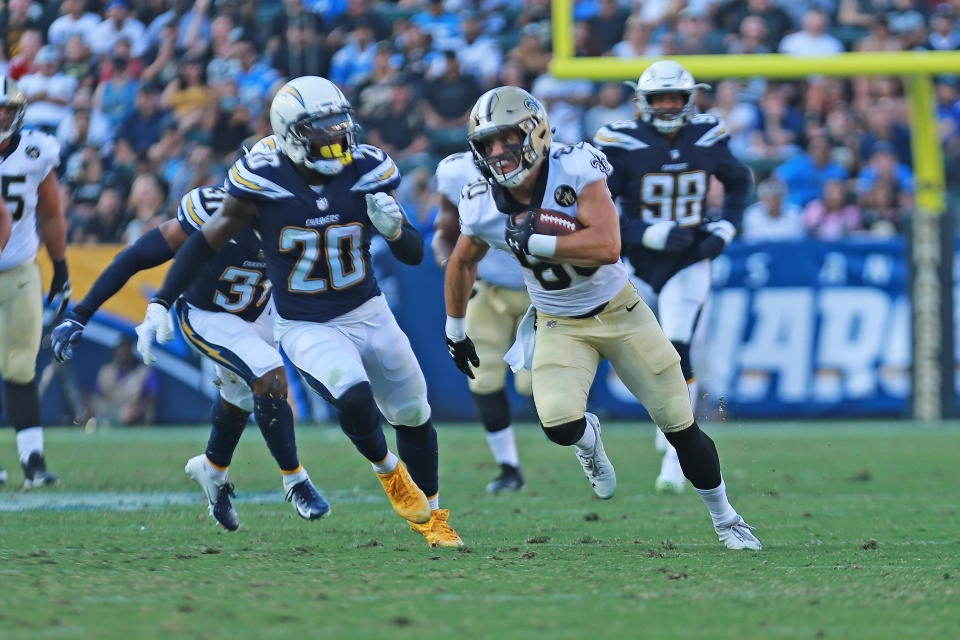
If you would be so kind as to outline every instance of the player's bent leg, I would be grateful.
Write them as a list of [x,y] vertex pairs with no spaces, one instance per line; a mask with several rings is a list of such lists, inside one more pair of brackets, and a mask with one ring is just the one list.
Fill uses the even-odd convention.
[[576,456],[581,465],[588,480],[597,496],[602,499],[612,498],[616,488],[616,476],[614,467],[607,456],[602,442],[600,424],[596,415],[588,412],[580,419],[551,427],[541,425],[548,439],[562,446],[574,446]]
[[24,475],[24,489],[59,485],[59,476],[47,469],[43,449],[43,430],[40,424],[40,405],[35,379],[25,383],[18,383],[11,380],[4,380],[8,416],[15,429],[18,450]]
[[510,418],[510,408],[505,389],[486,394],[476,393],[472,394],[477,413],[486,431],[486,437],[489,447],[501,469],[499,475],[486,486],[486,490],[491,493],[498,493],[502,491],[518,491],[524,487],[524,479],[520,467],[515,439]]

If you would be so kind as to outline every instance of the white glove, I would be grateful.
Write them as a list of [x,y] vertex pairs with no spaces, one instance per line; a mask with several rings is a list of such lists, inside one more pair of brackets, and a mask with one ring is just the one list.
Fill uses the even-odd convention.
[[732,241],[736,234],[736,228],[731,222],[725,219],[721,219],[707,224],[703,227],[712,234],[723,239],[725,244],[729,244]]
[[150,303],[147,307],[144,322],[136,327],[137,339],[137,350],[146,364],[153,364],[158,360],[152,352],[154,338],[158,344],[173,340],[174,335],[172,323],[168,309],[159,303]]
[[402,209],[394,197],[384,192],[366,194],[367,211],[369,219],[377,230],[388,240],[395,240],[401,236],[404,217]]

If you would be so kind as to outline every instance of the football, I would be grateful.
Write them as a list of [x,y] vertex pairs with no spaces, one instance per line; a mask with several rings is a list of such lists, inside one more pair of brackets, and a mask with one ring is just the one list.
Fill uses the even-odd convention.
[[584,225],[575,217],[560,212],[547,209],[539,209],[535,211],[536,218],[533,227],[535,233],[554,236],[567,235],[584,228]]

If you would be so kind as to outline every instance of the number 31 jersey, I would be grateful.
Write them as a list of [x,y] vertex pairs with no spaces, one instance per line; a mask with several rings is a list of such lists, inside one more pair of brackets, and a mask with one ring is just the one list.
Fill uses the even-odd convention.
[[[253,229],[248,227],[223,247],[204,269],[203,273],[192,283],[183,296],[186,301],[195,307],[209,311],[232,313],[249,322],[254,322],[265,308],[270,296],[271,284],[266,275],[266,265],[260,243]],[[189,235],[198,232],[214,214],[222,208],[226,194],[223,188],[218,186],[195,188],[182,197],[177,213],[177,219],[182,229]]]
[[8,243],[0,258],[0,271],[6,271],[35,258],[39,245],[37,230],[36,210],[39,198],[38,193],[40,185],[59,164],[60,147],[55,138],[39,131],[25,130],[10,137],[7,147],[0,154],[0,193],[12,217],[12,229]]
[[227,192],[240,199],[254,201],[260,211],[256,226],[260,234],[275,303],[279,316],[285,319],[324,322],[350,311],[380,292],[371,264],[369,248],[373,228],[367,216],[365,193],[390,192],[400,184],[400,173],[392,159],[379,148],[360,144],[353,153],[353,161],[322,185],[311,186],[279,149],[274,135],[260,141],[229,170],[225,185]]
[[[579,193],[589,184],[607,178],[610,168],[603,154],[589,144],[581,142],[576,145],[554,145],[542,165],[537,180],[532,205],[522,205],[511,198],[505,190],[482,179],[467,184],[462,190],[459,207],[462,234],[479,238],[491,246],[510,252],[505,239],[508,214],[539,208],[554,210],[573,216],[577,215]],[[597,267],[583,267],[546,261],[527,256],[519,262],[523,268],[525,284],[535,308],[545,313],[562,316],[576,316],[584,314],[607,302],[623,289],[628,279],[626,268],[621,262]]]

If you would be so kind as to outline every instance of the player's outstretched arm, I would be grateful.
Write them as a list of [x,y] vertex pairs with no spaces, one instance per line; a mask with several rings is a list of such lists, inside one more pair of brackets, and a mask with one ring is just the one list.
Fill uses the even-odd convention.
[[56,359],[62,362],[72,357],[73,346],[80,338],[87,322],[105,302],[123,288],[132,276],[139,272],[163,264],[169,260],[189,237],[176,220],[169,220],[142,236],[132,245],[121,251],[95,281],[87,295],[65,315],[64,319],[51,332],[51,348]]
[[467,377],[474,378],[470,365],[479,366],[479,360],[472,342],[466,334],[465,321],[466,308],[476,279],[477,266],[489,248],[482,240],[461,234],[447,264],[445,276],[445,301],[447,316],[445,329],[448,352],[456,365]]
[[436,218],[434,224],[435,231],[431,245],[436,262],[441,269],[445,268],[457,242],[460,232],[458,209],[446,196],[441,195]]
[[47,306],[59,295],[59,303],[54,318],[58,318],[66,308],[71,294],[70,280],[65,257],[66,247],[66,224],[64,208],[60,198],[59,186],[55,173],[51,170],[38,187],[37,224],[39,235],[43,241],[53,265],[54,272],[46,302]]
[[579,194],[578,203],[578,217],[585,228],[569,235],[556,237],[556,246],[552,255],[534,254],[540,257],[580,266],[600,266],[617,262],[620,258],[621,245],[619,219],[618,213],[605,181],[601,179],[586,185]]

